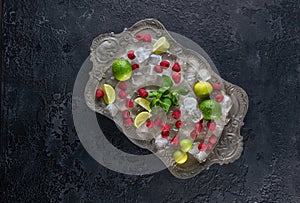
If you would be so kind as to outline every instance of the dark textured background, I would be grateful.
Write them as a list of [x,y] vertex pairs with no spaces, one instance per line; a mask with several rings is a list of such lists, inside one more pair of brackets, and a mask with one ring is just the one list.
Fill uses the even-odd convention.
[[[90,0],[4,0],[3,8],[2,53],[1,138],[1,153],[0,202],[190,202],[300,202],[300,60],[300,0],[194,0],[160,1],[146,0],[142,2],[106,0],[102,1]],[[223,78],[244,88],[250,96],[250,107],[241,133],[244,137],[245,148],[241,158],[233,164],[221,166],[216,165],[192,179],[184,180],[176,179],[166,170],[151,175],[141,176],[130,176],[110,171],[93,160],[81,145],[73,125],[71,110],[71,96],[74,82],[78,71],[88,55],[91,41],[99,34],[113,31],[117,33],[146,17],[154,17],[161,21],[169,30],[182,34],[200,44],[212,58]],[[114,125],[105,118],[99,117],[100,122],[107,124],[104,133],[121,149],[137,153],[146,153],[133,145],[120,133],[113,134]]]

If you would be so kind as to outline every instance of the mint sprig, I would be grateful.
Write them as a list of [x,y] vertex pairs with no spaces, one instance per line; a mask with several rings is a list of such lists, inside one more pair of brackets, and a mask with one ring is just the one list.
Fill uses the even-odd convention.
[[178,103],[179,99],[179,95],[187,95],[189,92],[189,90],[186,90],[182,88],[175,88],[172,90],[169,89],[173,87],[173,84],[174,86],[172,79],[168,76],[163,74],[162,79],[164,87],[159,88],[158,90],[152,90],[147,97],[148,98],[153,98],[153,99],[150,103],[150,107],[151,109],[155,107],[156,106],[161,106],[164,110],[167,113],[172,105],[176,106],[180,105]]

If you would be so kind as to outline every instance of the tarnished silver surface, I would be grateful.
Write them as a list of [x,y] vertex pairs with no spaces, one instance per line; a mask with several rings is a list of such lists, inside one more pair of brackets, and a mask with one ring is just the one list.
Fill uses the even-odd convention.
[[[157,150],[152,140],[144,140],[134,139],[134,136],[129,136],[125,134],[132,142],[141,147],[148,149],[157,155],[168,167],[171,173],[175,176],[183,179],[193,177],[211,165],[217,163],[221,165],[230,163],[239,158],[243,149],[243,138],[240,134],[240,130],[243,124],[243,120],[248,110],[248,97],[245,91],[239,87],[224,80],[212,70],[211,66],[203,56],[191,50],[184,48],[173,39],[161,23],[153,19],[146,19],[138,22],[130,28],[126,29],[120,34],[108,33],[110,34],[103,34],[94,39],[91,48],[91,60],[93,64],[93,68],[90,74],[90,78],[85,89],[85,99],[88,107],[94,111],[102,114],[112,119],[104,110],[101,106],[99,102],[95,102],[95,91],[98,86],[100,81],[106,79],[111,73],[110,67],[115,59],[115,56],[126,52],[128,46],[134,43],[134,35],[145,30],[157,38],[163,36],[167,36],[170,40],[170,52],[174,55],[185,58],[188,63],[195,67],[199,67],[207,69],[212,74],[212,82],[217,82],[223,84],[225,93],[232,98],[233,105],[227,117],[228,122],[224,128],[221,136],[215,148],[207,157],[205,162],[199,163],[194,157],[189,155],[188,161],[186,163],[179,165],[172,162],[170,157],[164,156],[163,152]],[[120,125],[118,121],[115,122]]]

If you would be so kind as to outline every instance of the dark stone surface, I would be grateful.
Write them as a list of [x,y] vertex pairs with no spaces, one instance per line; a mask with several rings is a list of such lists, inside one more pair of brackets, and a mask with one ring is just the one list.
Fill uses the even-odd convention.
[[[61,0],[33,1],[5,0],[3,7],[3,47],[1,111],[1,153],[0,202],[300,202],[300,83],[300,0],[227,0],[155,1],[147,0],[140,2],[107,0],[103,1],[87,0]],[[141,176],[132,176],[116,173],[100,165],[89,156],[80,143],[73,125],[71,110],[71,95],[77,72],[88,55],[90,43],[98,34],[113,31],[117,33],[146,17],[153,17],[159,20],[170,30],[185,35],[201,45],[214,61],[223,78],[244,88],[250,96],[250,107],[241,132],[245,139],[245,148],[241,158],[233,164],[221,166],[215,165],[208,170],[189,180],[180,180],[175,178],[166,170],[151,175]],[[144,154],[127,140],[121,133],[116,133],[114,143],[117,147]],[[109,125],[103,132],[108,136],[114,128],[112,122],[100,117],[100,122]]]

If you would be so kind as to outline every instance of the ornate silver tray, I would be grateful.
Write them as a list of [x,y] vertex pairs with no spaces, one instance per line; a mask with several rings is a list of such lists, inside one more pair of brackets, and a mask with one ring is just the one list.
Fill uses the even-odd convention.
[[[85,98],[87,106],[94,111],[113,119],[101,106],[101,105],[95,98],[95,91],[102,80],[111,80],[106,76],[110,74],[110,68],[112,63],[116,58],[115,56],[123,52],[132,44],[136,33],[147,32],[158,38],[161,36],[167,36],[170,42],[170,51],[172,55],[181,57],[186,59],[186,63],[190,64],[194,67],[200,67],[209,71],[212,76],[211,80],[223,84],[223,91],[231,98],[232,106],[226,117],[226,124],[217,143],[211,153],[209,153],[205,161],[201,163],[190,155],[187,162],[183,164],[177,164],[173,162],[160,150],[156,149],[153,139],[143,140],[134,138],[138,137],[134,131],[130,132],[131,135],[125,134],[132,142],[140,147],[148,149],[159,157],[165,164],[173,175],[182,179],[190,178],[198,174],[204,169],[208,169],[210,165],[217,163],[221,165],[231,163],[239,158],[243,149],[243,138],[240,134],[240,130],[243,125],[243,121],[248,109],[248,97],[246,93],[243,89],[224,80],[214,72],[209,62],[200,54],[185,48],[175,41],[161,23],[154,19],[145,19],[134,24],[131,28],[125,29],[122,33],[118,34],[110,33],[101,35],[94,39],[91,46],[91,60],[93,64],[93,68],[90,73],[90,77],[85,89]],[[113,120],[118,124],[119,120]]]

